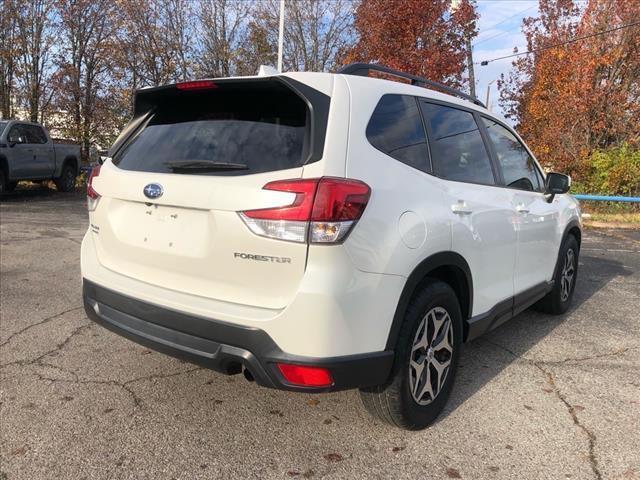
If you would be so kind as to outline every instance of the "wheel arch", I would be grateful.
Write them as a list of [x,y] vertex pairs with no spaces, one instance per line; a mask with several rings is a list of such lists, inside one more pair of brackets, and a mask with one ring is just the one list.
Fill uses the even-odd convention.
[[61,165],[60,174],[61,176],[63,170],[65,166],[70,164],[73,165],[76,175],[77,176],[79,169],[79,162],[77,158],[73,155],[67,155],[64,159]]
[[[385,349],[394,350],[409,302],[427,281],[434,279],[442,281],[450,285],[458,297],[464,321],[471,317],[473,306],[473,282],[470,268],[467,262],[459,253],[449,251],[432,254],[417,265],[407,279],[394,314]],[[467,321],[463,322],[464,330],[464,338],[466,338]]]
[[558,248],[556,263],[553,271],[553,275],[552,279],[557,277],[556,276],[561,263],[560,258],[560,252],[568,237],[570,236],[574,236],[578,244],[578,249],[582,248],[581,247],[582,231],[580,223],[577,219],[572,219],[566,226],[564,230],[560,244]]

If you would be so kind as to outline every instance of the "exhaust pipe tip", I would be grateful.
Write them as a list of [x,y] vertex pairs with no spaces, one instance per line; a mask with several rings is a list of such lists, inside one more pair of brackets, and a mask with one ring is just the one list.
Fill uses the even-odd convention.
[[245,378],[250,382],[254,382],[255,381],[254,377],[250,371],[246,368],[244,368],[243,373]]

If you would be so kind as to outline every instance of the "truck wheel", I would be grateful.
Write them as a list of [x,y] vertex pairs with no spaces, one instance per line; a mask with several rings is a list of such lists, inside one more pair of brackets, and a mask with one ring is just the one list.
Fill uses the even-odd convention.
[[8,188],[8,183],[4,171],[0,169],[0,195],[1,195],[9,191]]
[[75,190],[75,183],[76,177],[75,170],[70,164],[65,164],[62,169],[61,176],[53,180],[58,190],[64,192],[70,192]]
[[463,333],[462,316],[456,294],[449,285],[437,280],[432,280],[409,304],[395,349],[394,367],[390,378],[385,385],[360,389],[360,395],[366,409],[373,415],[381,420],[404,429],[415,430],[422,429],[433,423],[444,407],[453,385]]
[[16,187],[18,182],[16,181],[12,182],[7,182],[5,191],[8,193],[8,192],[12,192],[14,191]]

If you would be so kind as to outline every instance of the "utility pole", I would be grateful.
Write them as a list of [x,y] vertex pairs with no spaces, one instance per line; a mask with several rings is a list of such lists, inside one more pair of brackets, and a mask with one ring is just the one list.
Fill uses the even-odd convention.
[[279,28],[278,49],[278,53],[277,66],[278,72],[282,72],[283,54],[284,30],[285,5],[285,0],[280,0],[280,7]]
[[[476,99],[476,94],[475,75],[473,59],[471,37],[471,32],[465,32],[466,58],[467,66],[469,77],[469,83],[470,95]],[[461,0],[451,0],[451,11],[454,12],[459,8],[461,4]],[[470,28],[470,24],[466,26]],[[469,31],[469,28],[464,29]]]
[[467,35],[465,41],[466,41],[467,55],[467,66],[469,74],[470,91],[470,95],[475,98],[476,97],[476,93],[475,76],[473,59],[471,38],[470,35]]

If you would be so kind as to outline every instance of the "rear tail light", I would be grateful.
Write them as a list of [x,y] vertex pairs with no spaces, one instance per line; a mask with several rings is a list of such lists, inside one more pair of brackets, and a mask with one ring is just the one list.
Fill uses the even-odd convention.
[[333,379],[329,371],[325,368],[290,364],[278,363],[277,365],[284,378],[288,383],[299,386],[320,387],[328,387],[334,384]]
[[93,167],[90,173],[87,183],[87,205],[90,212],[94,211],[97,206],[101,196],[93,187],[93,182],[94,178],[98,177],[102,166],[98,164]]
[[207,90],[217,88],[214,82],[210,80],[198,80],[194,81],[190,81],[178,83],[176,85],[177,90]]
[[263,188],[267,190],[295,193],[293,202],[284,206],[240,212],[240,216],[254,234],[266,237],[303,243],[307,241],[314,243],[336,243],[342,241],[362,214],[370,198],[370,188],[362,181],[328,177],[313,179],[301,179],[276,181],[266,184]]

